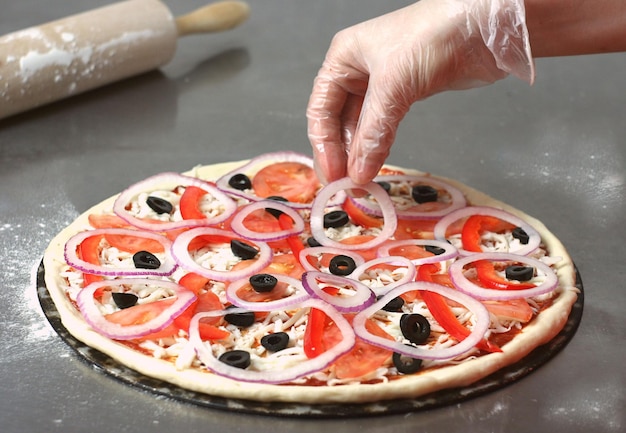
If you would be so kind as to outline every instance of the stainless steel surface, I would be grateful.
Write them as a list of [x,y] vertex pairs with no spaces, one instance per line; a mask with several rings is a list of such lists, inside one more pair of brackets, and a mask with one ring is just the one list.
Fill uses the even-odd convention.
[[[0,122],[0,342],[0,431],[5,432],[153,432],[157,431],[316,432],[322,429],[376,432],[620,432],[626,429],[625,408],[625,259],[626,95],[624,54],[537,60],[538,80],[532,88],[511,78],[482,89],[438,95],[415,106],[402,124],[389,162],[454,177],[542,219],[565,242],[579,268],[585,287],[586,301],[582,324],[570,344],[550,362],[522,380],[496,392],[448,407],[399,416],[330,420],[277,419],[216,411],[163,398],[123,385],[84,364],[47,325],[38,306],[31,275],[50,239],[85,209],[145,176],[168,170],[183,171],[195,165],[250,157],[265,151],[288,149],[309,152],[304,113],[312,81],[332,36],[339,29],[399,7],[410,2],[361,0],[317,1],[251,0],[252,18],[240,28],[224,34],[191,37],[181,40],[173,62],[161,70]],[[22,0],[1,8],[0,35],[105,4],[102,0],[49,0],[44,4],[34,0]],[[200,0],[168,1],[177,15],[202,5]]]

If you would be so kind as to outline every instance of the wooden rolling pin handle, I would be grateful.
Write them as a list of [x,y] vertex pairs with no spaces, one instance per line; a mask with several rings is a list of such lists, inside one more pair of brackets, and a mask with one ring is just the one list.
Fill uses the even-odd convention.
[[216,3],[210,4],[187,14],[176,18],[176,25],[179,36],[184,36],[192,34],[216,32],[228,30],[233,28],[244,22],[248,17],[250,13],[250,9],[247,3],[239,1],[221,1]]

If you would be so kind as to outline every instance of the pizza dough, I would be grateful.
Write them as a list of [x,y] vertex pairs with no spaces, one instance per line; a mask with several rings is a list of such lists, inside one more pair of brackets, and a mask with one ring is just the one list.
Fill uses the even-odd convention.
[[[364,384],[360,383],[331,386],[274,385],[240,382],[213,374],[203,369],[177,369],[174,363],[145,354],[119,342],[104,337],[90,327],[65,292],[67,282],[62,273],[67,266],[64,260],[64,246],[68,239],[78,232],[89,229],[88,215],[111,211],[116,197],[112,197],[89,209],[52,240],[44,256],[45,278],[46,285],[62,319],[62,323],[74,337],[89,346],[101,351],[121,363],[147,376],[159,379],[193,391],[228,398],[245,399],[268,402],[284,402],[310,404],[333,403],[361,403],[392,399],[413,398],[425,395],[438,390],[466,386],[520,360],[537,347],[549,341],[561,331],[578,296],[578,290],[575,286],[575,270],[569,255],[559,240],[539,221],[514,208],[453,180],[439,178],[463,191],[469,204],[501,208],[521,218],[533,226],[541,235],[543,243],[552,256],[563,257],[554,267],[559,278],[559,286],[551,304],[539,314],[502,348],[502,352],[485,354],[455,365],[449,365],[416,374],[400,376],[383,383]],[[202,179],[213,181],[247,162],[240,161],[197,167],[188,173]],[[404,173],[424,175],[417,171],[400,168]]]

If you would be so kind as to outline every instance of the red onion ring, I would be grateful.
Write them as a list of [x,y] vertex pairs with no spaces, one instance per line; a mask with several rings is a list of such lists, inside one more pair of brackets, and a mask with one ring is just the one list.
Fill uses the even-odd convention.
[[296,363],[293,367],[269,371],[257,371],[246,369],[242,369],[228,365],[218,360],[213,354],[211,349],[207,347],[200,337],[198,327],[200,320],[204,317],[213,317],[217,314],[226,314],[232,312],[232,310],[225,311],[201,313],[196,314],[192,319],[190,325],[190,334],[189,339],[196,351],[198,358],[209,370],[218,375],[238,381],[251,382],[270,384],[286,383],[323,370],[330,366],[337,358],[350,350],[354,346],[356,339],[350,323],[333,307],[318,299],[309,299],[300,305],[301,308],[315,308],[323,311],[338,327],[343,337],[341,341],[331,348],[318,356],[303,362]]
[[[442,360],[455,358],[473,349],[482,339],[489,328],[490,322],[489,313],[484,305],[472,297],[453,289],[434,283],[418,281],[402,285],[390,291],[374,304],[357,314],[353,320],[353,327],[356,335],[371,344],[388,349],[406,356],[422,359]],[[388,302],[404,293],[415,290],[419,290],[437,293],[463,305],[476,316],[476,322],[470,334],[462,341],[450,347],[437,349],[428,349],[412,346],[408,346],[401,342],[389,340],[369,333],[365,325],[366,320],[384,307]]]
[[[177,266],[170,253],[172,242],[166,237],[156,233],[120,228],[112,228],[108,229],[94,229],[81,232],[71,237],[65,245],[64,252],[65,262],[70,266],[81,272],[88,274],[111,276],[143,276],[147,275],[162,276],[169,276],[174,272]],[[121,235],[149,239],[158,241],[164,248],[165,254],[165,259],[157,269],[139,269],[134,267],[128,268],[95,265],[84,261],[77,256],[77,247],[86,239],[95,236],[108,235]]]
[[[554,270],[541,261],[525,256],[508,253],[476,253],[458,260],[451,265],[449,269],[450,278],[457,289],[477,299],[486,300],[508,300],[533,297],[550,292],[555,289],[558,284],[558,278]],[[545,275],[545,281],[534,288],[515,290],[501,290],[485,288],[475,284],[466,278],[463,272],[464,267],[469,264],[481,260],[508,262],[506,261],[519,262],[534,267],[537,271]]]
[[[143,279],[134,278],[128,279],[105,280],[92,283],[81,290],[77,296],[77,305],[86,322],[99,333],[109,338],[117,340],[129,340],[142,337],[161,330],[166,327],[195,301],[196,297],[192,292],[173,282],[166,280]],[[96,290],[105,287],[113,287],[130,286],[139,284],[163,287],[176,293],[177,300],[156,317],[140,325],[122,325],[108,321],[100,311],[93,296]]]
[[188,271],[196,273],[210,279],[221,281],[234,281],[257,273],[269,265],[273,256],[273,251],[266,243],[255,241],[255,245],[259,248],[259,252],[258,257],[254,263],[243,269],[236,271],[219,271],[206,268],[195,261],[190,254],[188,248],[191,241],[198,237],[208,235],[212,235],[237,239],[238,236],[229,231],[208,227],[198,227],[189,230],[179,235],[174,242],[171,249],[174,259],[179,266]]
[[[333,306],[340,312],[345,313],[360,311],[374,302],[376,298],[374,292],[366,285],[356,280],[344,277],[317,271],[308,271],[303,274],[302,279],[302,284],[304,288],[310,295],[318,298]],[[348,296],[334,296],[324,292],[319,285],[318,281],[335,286],[351,286],[355,291],[354,295]]]
[[298,260],[306,271],[319,271],[319,269],[310,263],[310,262],[307,258],[314,255],[323,254],[344,255],[352,258],[357,266],[361,265],[365,262],[364,258],[356,252],[343,250],[335,247],[327,247],[321,246],[319,247],[307,247],[302,249],[299,254]]
[[297,289],[295,293],[285,298],[271,301],[257,302],[252,302],[244,300],[237,295],[237,291],[242,287],[249,283],[249,278],[244,278],[231,282],[226,289],[226,299],[234,305],[238,307],[253,311],[261,311],[266,312],[280,310],[284,310],[300,303],[310,298],[309,294],[305,291],[300,280],[288,276],[283,274],[278,274],[272,273],[271,275],[275,277],[279,282],[283,282],[289,284]]
[[386,256],[370,260],[358,266],[348,277],[354,280],[360,281],[360,276],[364,274],[369,269],[379,264],[385,264],[385,263],[400,267],[407,267],[407,272],[403,277],[392,283],[387,284],[382,287],[370,287],[376,296],[382,296],[394,288],[414,280],[417,273],[415,266],[409,259],[401,256]]
[[[237,203],[209,182],[194,177],[168,172],[149,177],[131,186],[121,193],[114,202],[113,211],[120,217],[132,225],[138,228],[151,231],[166,231],[183,228],[212,225],[218,224],[228,219],[237,210]],[[196,186],[206,191],[220,202],[224,209],[220,215],[213,218],[185,220],[172,222],[163,222],[156,220],[146,220],[137,218],[128,212],[126,207],[141,193],[158,190],[173,190],[178,186]]]
[[[403,219],[434,219],[439,218],[455,210],[466,206],[466,200],[464,195],[460,190],[444,181],[433,178],[429,176],[405,175],[385,175],[374,178],[374,182],[412,182],[415,184],[427,184],[447,191],[450,195],[451,201],[449,206],[435,211],[418,211],[402,210],[396,209],[397,217]],[[364,197],[359,198],[351,198],[356,206],[368,213],[379,217],[383,215],[381,208]]]
[[[304,221],[300,214],[293,208],[283,203],[273,200],[261,200],[247,205],[242,208],[236,213],[231,222],[231,229],[236,233],[244,238],[251,240],[264,241],[268,242],[285,239],[292,235],[297,235],[303,232],[305,227]],[[248,229],[244,223],[245,218],[253,212],[257,210],[267,208],[274,209],[282,212],[289,216],[294,222],[291,229],[271,232],[259,232]]]
[[[314,164],[313,159],[309,156],[295,152],[287,151],[282,152],[265,153],[248,161],[241,166],[220,177],[216,182],[217,187],[222,191],[233,196],[245,199],[253,202],[265,199],[252,193],[239,190],[230,186],[229,181],[232,176],[236,174],[242,173],[250,175],[257,172],[265,166],[278,162],[297,162],[312,168],[314,168]],[[312,205],[306,203],[286,202],[287,205],[295,209],[310,209]],[[335,206],[341,204],[345,199],[345,194],[341,193],[334,197],[329,206]]]
[[[310,218],[310,222],[311,234],[321,245],[349,250],[356,250],[374,248],[392,237],[397,227],[397,220],[395,210],[392,202],[388,194],[381,186],[374,182],[370,182],[364,185],[357,185],[351,179],[346,177],[330,183],[320,190],[313,203]],[[377,200],[382,211],[382,215],[384,220],[383,228],[377,237],[371,240],[360,244],[348,245],[332,240],[326,236],[323,223],[324,211],[330,198],[339,191],[344,191],[351,189],[358,189],[367,191]]]
[[[475,215],[493,216],[508,222],[524,230],[529,235],[529,242],[516,250],[507,252],[525,256],[533,252],[540,246],[541,240],[540,234],[529,224],[520,218],[510,213],[500,209],[486,206],[468,206],[457,210],[445,216],[435,225],[434,231],[434,237],[441,241],[446,241],[446,232],[448,227],[457,220]],[[476,253],[458,247],[459,254],[463,256],[471,255]]]
[[410,261],[416,266],[431,263],[437,263],[455,258],[459,255],[458,251],[454,246],[447,242],[443,241],[423,239],[406,239],[404,240],[395,240],[387,242],[378,248],[377,255],[380,257],[386,257],[390,255],[390,251],[394,248],[404,246],[410,246],[414,245],[423,246],[435,246],[444,249],[444,253],[427,257],[419,258]]

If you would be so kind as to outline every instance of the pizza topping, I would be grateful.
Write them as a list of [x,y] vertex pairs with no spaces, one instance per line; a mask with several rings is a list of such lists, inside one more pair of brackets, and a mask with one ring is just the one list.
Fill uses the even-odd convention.
[[411,197],[419,204],[432,202],[436,202],[438,197],[438,191],[430,185],[418,185],[413,186],[411,190]]
[[224,315],[224,319],[229,323],[236,326],[245,328],[249,327],[253,325],[255,321],[255,315],[253,311],[243,311],[235,306],[230,306],[226,309],[232,311],[236,309],[236,311],[228,313]]
[[[228,219],[237,209],[237,203],[210,183],[197,178],[175,173],[163,173],[148,178],[133,185],[121,193],[115,201],[113,208],[114,213],[134,227],[150,231],[165,231],[204,225],[218,224]],[[171,215],[163,213],[169,217],[164,220],[159,218],[160,214],[156,213],[147,203],[147,198],[161,192],[170,193],[182,200],[182,196],[178,196],[180,187],[188,187],[190,190],[183,206],[187,215],[185,220],[179,213],[179,218],[175,220],[176,212]],[[153,212],[155,217],[150,217],[147,211]]]
[[[450,276],[457,289],[477,299],[488,300],[508,300],[538,296],[550,292],[555,289],[558,283],[558,278],[555,272],[550,267],[539,260],[524,256],[508,253],[478,253],[463,258],[454,262],[449,269]],[[494,263],[522,263],[535,269],[536,276],[528,283],[511,282],[497,275],[494,267]],[[477,284],[470,279],[471,275],[469,265],[473,265],[474,273],[483,276],[477,279],[482,283],[487,283],[487,288]]]
[[422,366],[422,360],[417,358],[410,357],[399,353],[395,351],[392,356],[392,361],[394,366],[400,374],[413,374],[420,370]]
[[[376,182],[390,185],[388,193],[393,203],[398,218],[407,219],[418,219],[422,218],[435,219],[443,216],[466,205],[466,201],[462,192],[446,182],[427,176],[418,176],[399,174],[397,175],[386,175],[375,177]],[[383,216],[383,209],[381,205],[374,202],[369,195],[354,199],[355,205],[371,215],[378,216]]]
[[248,260],[252,259],[256,257],[258,253],[257,249],[251,245],[236,239],[232,239],[230,242],[230,246],[233,254],[240,258],[244,260]]
[[[392,299],[380,309],[389,312],[400,312],[405,303],[404,299],[399,296]],[[378,300],[381,298],[379,297],[376,299]]]
[[511,265],[506,268],[505,273],[507,279],[511,280],[524,281],[528,281],[532,279],[536,270],[532,266],[527,266]]
[[[134,279],[120,279],[95,282],[86,287],[79,292],[76,300],[79,310],[89,325],[106,337],[118,340],[129,340],[139,338],[162,330],[172,323],[174,319],[189,307],[196,298],[194,294],[178,284],[169,281],[132,278]],[[127,318],[137,308],[137,313],[130,324],[120,324],[109,320],[94,297],[94,293],[98,290],[124,290],[128,288],[135,293],[142,291],[159,294],[162,290],[173,295],[165,298],[133,306],[119,311],[124,311]]]
[[[310,221],[311,234],[321,245],[351,250],[366,249],[376,247],[392,236],[397,226],[397,221],[394,207],[387,193],[379,185],[374,182],[364,185],[358,185],[348,178],[344,178],[330,183],[320,190],[316,197],[311,210]],[[359,190],[363,190],[370,193],[378,202],[383,214],[384,223],[382,228],[376,237],[360,244],[349,245],[330,239],[327,235],[324,229],[324,218],[325,210],[330,199],[338,192],[352,189]]]
[[135,267],[139,269],[158,269],[161,265],[160,260],[153,254],[145,250],[141,250],[134,254],[132,259]]
[[237,190],[242,191],[248,190],[252,187],[252,183],[249,177],[243,173],[237,173],[233,175],[228,179],[228,185]]
[[[411,262],[416,266],[429,263],[437,263],[448,260],[452,260],[458,256],[459,252],[454,246],[447,242],[443,241],[423,239],[406,239],[386,242],[378,248],[377,253],[379,256],[400,255],[411,258]],[[438,255],[432,252],[434,248]]]
[[277,332],[266,335],[261,338],[260,342],[262,346],[271,352],[278,352],[285,349],[288,345],[290,340],[289,334],[282,332]]
[[168,201],[160,197],[156,196],[148,196],[146,200],[146,204],[154,211],[158,214],[171,214],[173,210],[173,205]]
[[529,235],[525,232],[523,228],[519,227],[517,227],[512,231],[512,235],[514,238],[519,240],[521,244],[525,245],[529,243],[530,239]]
[[336,210],[324,214],[323,221],[323,228],[336,228],[344,226],[349,223],[349,219],[348,214],[344,211],[340,210]]
[[334,247],[316,246],[314,247],[306,247],[301,250],[298,257],[305,270],[311,271],[314,270],[327,270],[333,257],[341,255],[351,258],[357,267],[365,263],[365,258],[357,252],[344,250]]
[[250,277],[249,281],[253,289],[257,292],[264,293],[272,291],[278,283],[278,279],[273,275],[263,273],[265,274],[257,274]]
[[385,294],[393,288],[414,280],[416,275],[416,269],[409,259],[403,256],[384,256],[367,261],[356,267],[349,277],[360,281],[369,286],[376,296],[381,296]]
[[426,343],[430,334],[430,325],[427,318],[420,314],[402,314],[399,323],[403,336],[412,343],[416,345],[420,345]]
[[[450,213],[442,218],[435,226],[434,235],[437,240],[453,242],[457,248],[460,254],[465,256],[477,252],[497,251],[524,256],[531,254],[539,248],[541,241],[540,235],[532,226],[516,216],[503,210],[485,206],[468,206]],[[510,239],[498,232],[505,232],[511,233],[517,227],[525,232],[529,238],[528,242],[523,243],[511,234]],[[457,222],[466,219],[462,227],[461,237],[455,235],[449,231]]]
[[225,352],[219,356],[218,360],[228,365],[236,368],[245,369],[249,367],[251,363],[250,353],[244,350],[233,350]]
[[[348,278],[316,271],[306,271],[302,277],[302,283],[305,290],[311,295],[321,299],[333,306],[342,313],[359,311],[371,304],[375,301],[375,297],[374,292],[365,285],[355,280]],[[338,288],[337,293],[331,294],[323,289],[327,286]]]
[[346,255],[341,254],[335,256],[330,260],[329,267],[329,272],[335,275],[343,276],[350,275],[356,268],[356,264],[353,258]]
[[136,305],[138,300],[138,296],[132,293],[124,292],[115,292],[111,294],[113,300],[117,306],[121,309],[125,309]]
[[[263,241],[275,241],[285,239],[293,235],[298,235],[304,231],[304,221],[300,214],[292,208],[276,200],[263,200],[243,206],[232,219],[231,224],[231,229],[245,239]],[[276,230],[268,230],[261,225],[257,224],[257,227],[249,228],[246,225],[248,217],[255,216],[257,212],[264,212],[269,210],[277,211],[278,215],[273,216],[279,218],[284,214],[292,221],[288,229]]]
[[[64,253],[66,263],[72,267],[86,274],[109,276],[139,276],[148,275],[169,276],[176,270],[176,264],[170,253],[171,241],[165,237],[156,233],[120,228],[97,229],[81,232],[71,237],[66,244]],[[160,260],[153,253],[147,253],[154,258],[149,260],[152,264],[138,268],[134,262],[134,256],[116,248],[112,251],[108,250],[109,258],[108,263],[101,264],[99,258],[104,248],[103,244],[107,239],[124,245],[123,249],[132,251],[136,248],[128,245],[143,246],[148,245],[163,252]],[[86,254],[89,259],[79,257],[78,252],[80,248],[82,257]],[[146,254],[138,254],[143,257]]]
[[277,282],[272,291],[259,293],[252,285],[249,279],[244,278],[231,282],[226,289],[226,299],[234,305],[243,308],[259,312],[266,312],[286,309],[305,301],[309,296],[304,289],[300,280],[284,274],[262,274],[275,279]]

